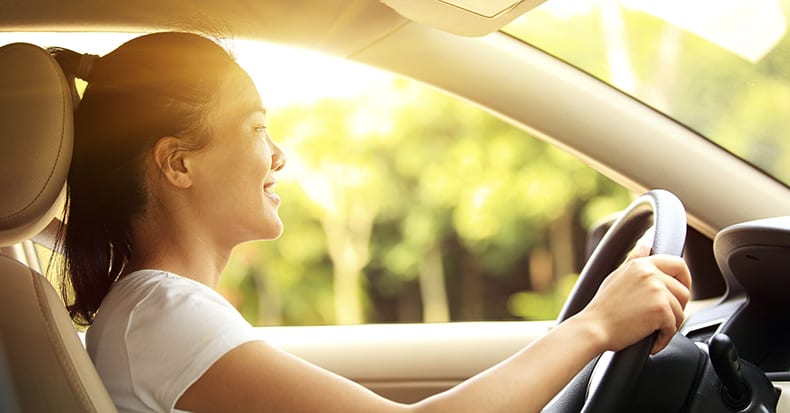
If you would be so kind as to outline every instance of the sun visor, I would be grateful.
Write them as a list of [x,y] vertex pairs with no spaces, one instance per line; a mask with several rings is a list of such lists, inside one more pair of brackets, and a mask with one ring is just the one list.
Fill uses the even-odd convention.
[[543,3],[546,0],[381,0],[387,5],[407,19],[434,27],[452,33],[465,36],[481,36],[494,32],[521,15]]

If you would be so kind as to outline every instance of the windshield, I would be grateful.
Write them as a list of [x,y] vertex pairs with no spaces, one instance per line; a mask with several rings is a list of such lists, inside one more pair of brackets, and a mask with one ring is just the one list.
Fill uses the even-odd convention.
[[506,26],[503,31],[574,65],[670,116],[790,186],[790,37],[787,33],[787,20],[790,13],[790,0],[700,0],[690,1],[666,0],[657,2],[652,0],[556,0],[547,2]]

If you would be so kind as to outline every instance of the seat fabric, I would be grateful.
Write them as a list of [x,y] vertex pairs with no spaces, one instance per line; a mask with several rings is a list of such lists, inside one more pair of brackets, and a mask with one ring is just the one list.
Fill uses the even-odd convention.
[[54,59],[44,50],[34,45],[18,43],[0,47],[0,284],[0,354],[4,359],[0,394],[12,398],[4,408],[17,409],[21,412],[117,412],[77,334],[63,303],[48,280],[22,262],[13,254],[3,254],[15,249],[10,247],[24,243],[44,229],[62,209],[73,138],[73,114],[70,90],[63,74]]

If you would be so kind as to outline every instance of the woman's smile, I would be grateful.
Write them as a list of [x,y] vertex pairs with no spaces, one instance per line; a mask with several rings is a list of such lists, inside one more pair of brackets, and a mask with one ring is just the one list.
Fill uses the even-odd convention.
[[264,185],[264,192],[266,196],[273,200],[276,205],[279,205],[281,201],[279,196],[274,192],[274,187],[278,181],[273,178],[268,180]]

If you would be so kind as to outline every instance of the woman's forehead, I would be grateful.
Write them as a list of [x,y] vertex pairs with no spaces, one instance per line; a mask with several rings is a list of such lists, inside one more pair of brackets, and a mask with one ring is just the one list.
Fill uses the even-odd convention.
[[219,98],[220,109],[228,109],[239,114],[244,114],[248,116],[259,113],[265,117],[267,112],[263,104],[263,101],[257,88],[253,81],[246,74],[243,76],[231,76],[229,80],[224,83],[220,91]]

